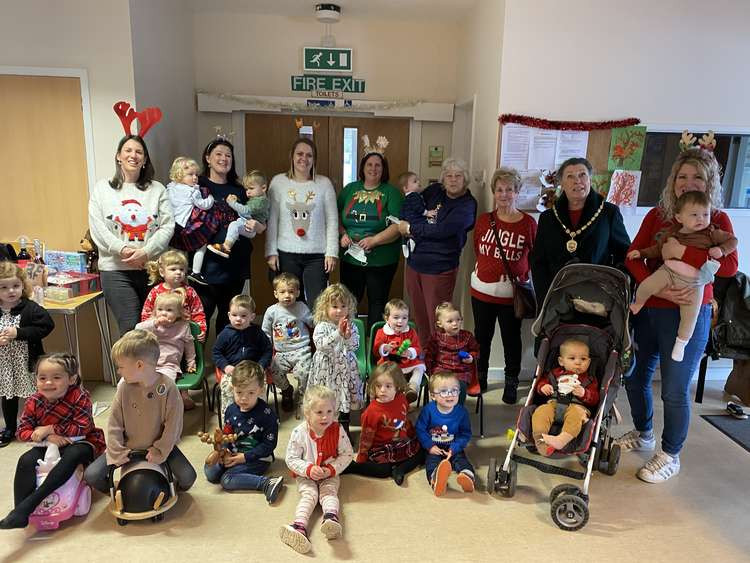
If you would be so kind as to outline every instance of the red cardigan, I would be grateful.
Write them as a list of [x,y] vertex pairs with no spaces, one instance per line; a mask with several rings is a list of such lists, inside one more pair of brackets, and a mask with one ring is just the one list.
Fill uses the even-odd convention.
[[37,427],[52,425],[56,435],[68,437],[84,436],[86,441],[94,447],[96,457],[104,452],[106,448],[103,431],[95,427],[92,412],[92,405],[89,394],[78,385],[69,386],[65,396],[51,404],[40,392],[33,393],[26,401],[17,432],[17,437],[22,441],[30,441],[32,433]]
[[[654,245],[657,241],[656,235],[665,230],[674,226],[674,221],[664,220],[660,207],[655,207],[649,211],[645,217],[637,234],[628,250],[640,250]],[[625,265],[639,284],[662,264],[661,260],[626,259]],[[732,277],[738,270],[738,256],[736,250],[728,255],[719,259],[720,267],[715,275],[719,277]],[[708,250],[691,247],[687,247],[681,260],[686,263],[698,269],[708,260]],[[722,230],[733,233],[733,227],[727,214],[722,211],[716,210],[711,215],[711,224]],[[679,307],[674,303],[657,297],[650,297],[645,304],[646,307],[669,308]],[[708,304],[713,296],[713,284],[704,285],[702,304]]]

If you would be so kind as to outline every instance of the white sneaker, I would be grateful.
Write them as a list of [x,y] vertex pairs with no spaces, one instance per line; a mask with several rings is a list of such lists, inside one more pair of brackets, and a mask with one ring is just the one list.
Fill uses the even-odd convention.
[[614,442],[620,446],[621,450],[626,451],[651,451],[655,450],[656,444],[655,436],[649,439],[642,438],[640,432],[637,430],[633,430],[615,439]]
[[659,452],[652,457],[637,473],[637,477],[646,482],[651,483],[659,483],[665,481],[678,474],[680,470],[680,464],[679,457],[674,457],[664,452]]

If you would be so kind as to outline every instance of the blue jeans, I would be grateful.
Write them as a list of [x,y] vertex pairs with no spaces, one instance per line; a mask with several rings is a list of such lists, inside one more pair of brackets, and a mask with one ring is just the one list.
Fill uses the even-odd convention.
[[[462,451],[452,455],[450,459],[452,469],[458,473],[466,469],[474,473],[474,469],[472,465],[469,461],[464,451]],[[433,473],[441,461],[443,461],[446,457],[427,453],[426,455],[425,462],[426,474],[428,482],[430,482]]]
[[692,377],[705,350],[710,326],[710,305],[703,305],[700,309],[693,334],[685,348],[683,362],[676,362],[670,358],[680,320],[680,311],[676,308],[664,308],[645,307],[633,318],[635,353],[635,367],[630,376],[624,380],[635,428],[641,432],[653,430],[653,401],[651,385],[657,362],[660,366],[661,378],[661,395],[664,405],[664,428],[662,436],[662,448],[667,454],[677,455],[683,447],[688,431],[691,410],[689,388]]
[[208,481],[212,483],[220,483],[224,490],[262,490],[268,478],[261,475],[268,470],[270,462],[258,460],[248,463],[240,464],[227,468],[220,464],[210,465],[204,465],[204,473]]

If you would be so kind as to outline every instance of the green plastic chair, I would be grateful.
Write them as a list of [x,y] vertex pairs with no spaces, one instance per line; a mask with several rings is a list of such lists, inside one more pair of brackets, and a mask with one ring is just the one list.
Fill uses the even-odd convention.
[[364,383],[367,379],[368,371],[367,348],[367,344],[365,332],[365,327],[363,321],[356,317],[353,322],[357,328],[359,337],[359,346],[356,353],[356,357],[360,376]]
[[202,343],[198,340],[198,336],[201,332],[198,324],[190,320],[190,330],[193,337],[196,355],[196,370],[194,373],[184,372],[182,377],[176,383],[178,390],[196,390],[200,389],[202,391],[203,431],[206,432],[207,417],[208,383],[205,378],[204,371],[204,364],[203,347]]

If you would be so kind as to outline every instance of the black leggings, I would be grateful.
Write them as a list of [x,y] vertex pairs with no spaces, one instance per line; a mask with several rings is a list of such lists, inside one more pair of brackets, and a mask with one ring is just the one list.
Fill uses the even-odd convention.
[[12,432],[14,436],[17,429],[17,419],[19,403],[19,397],[2,397],[1,403],[2,407],[5,424],[5,428],[8,432]]
[[282,272],[290,273],[296,276],[300,282],[300,300],[304,301],[312,311],[318,297],[327,286],[328,275],[325,271],[325,255],[316,253],[312,254],[292,253],[278,250],[279,268],[278,272],[271,272],[271,278]]
[[488,370],[491,347],[495,331],[495,322],[499,324],[503,346],[505,365],[505,378],[517,382],[520,373],[522,356],[521,325],[522,321],[516,318],[512,305],[495,304],[479,300],[472,297],[472,307],[475,325],[475,336],[480,348],[479,358],[477,362],[477,369],[479,374],[486,374]]
[[398,263],[382,266],[356,266],[342,260],[340,281],[353,293],[358,304],[363,299],[366,289],[368,301],[368,316],[367,331],[376,322],[383,320],[383,314],[389,295],[393,279],[398,267]]
[[21,456],[18,461],[14,481],[14,500],[15,504],[14,513],[27,517],[34,511],[41,501],[67,481],[73,474],[79,464],[87,465],[94,460],[94,449],[91,444],[83,442],[77,442],[61,448],[60,453],[61,457],[40,486],[36,487],[36,473],[37,461],[44,459],[46,447],[33,447]]
[[343,473],[353,474],[377,478],[384,478],[391,477],[395,471],[399,472],[404,475],[424,464],[425,460],[425,451],[420,448],[418,452],[413,456],[399,463],[394,464],[388,463],[379,463],[368,461],[360,463],[356,462],[352,462]]

